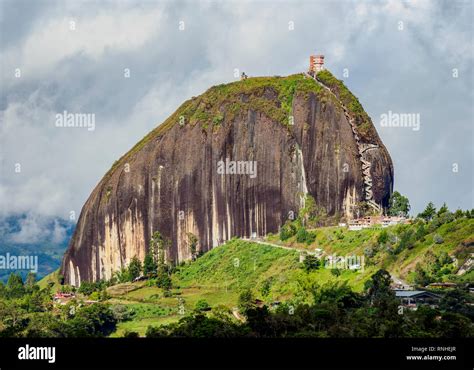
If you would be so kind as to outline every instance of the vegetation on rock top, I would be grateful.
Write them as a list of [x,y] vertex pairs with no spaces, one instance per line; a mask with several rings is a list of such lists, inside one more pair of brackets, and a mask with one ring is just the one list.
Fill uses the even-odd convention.
[[358,127],[358,132],[363,142],[370,142],[374,137],[378,137],[376,131],[369,116],[364,110],[360,102],[345,85],[342,80],[338,80],[335,76],[332,75],[330,71],[326,69],[319,72],[316,77],[320,81],[325,85],[330,88],[333,93],[339,98],[353,116]]
[[150,141],[162,135],[172,127],[178,125],[184,126],[189,125],[193,126],[199,125],[205,133],[210,128],[215,131],[226,122],[230,122],[251,110],[264,114],[269,118],[288,127],[294,98],[298,93],[307,96],[311,93],[318,94],[324,99],[331,99],[330,95],[318,84],[312,79],[306,77],[302,74],[296,74],[285,77],[253,77],[230,83],[213,86],[200,96],[191,98],[185,102],[168,118],[164,122],[149,133],[129,151],[113,164],[106,176],[110,174],[116,167],[123,164]]

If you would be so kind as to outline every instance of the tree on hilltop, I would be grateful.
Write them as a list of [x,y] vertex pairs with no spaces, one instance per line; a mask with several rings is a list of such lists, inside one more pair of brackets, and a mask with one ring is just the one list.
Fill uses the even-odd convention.
[[429,202],[424,211],[417,215],[419,216],[416,216],[425,220],[425,221],[429,221],[433,218],[436,213],[436,208],[432,202]]
[[397,191],[396,191],[390,196],[389,203],[389,215],[392,216],[408,216],[408,212],[409,212],[411,207],[410,206],[408,198],[402,195]]

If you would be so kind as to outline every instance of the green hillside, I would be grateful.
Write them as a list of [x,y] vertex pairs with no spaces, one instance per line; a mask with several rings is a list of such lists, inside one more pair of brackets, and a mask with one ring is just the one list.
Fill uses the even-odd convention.
[[[127,319],[119,320],[114,336],[122,336],[127,332],[136,332],[143,337],[149,326],[165,325],[179,320],[195,310],[196,306],[205,301],[212,309],[235,313],[240,293],[249,288],[253,295],[267,305],[277,302],[285,302],[292,305],[311,304],[314,299],[314,291],[345,282],[354,292],[364,292],[366,282],[380,269],[385,269],[394,277],[419,288],[432,282],[473,283],[473,271],[460,275],[455,274],[474,252],[474,218],[451,216],[447,218],[435,217],[430,223],[419,220],[411,224],[350,231],[344,227],[322,227],[306,231],[309,242],[297,242],[300,233],[281,241],[279,235],[268,235],[264,241],[248,241],[234,239],[221,246],[215,248],[196,259],[175,267],[171,273],[172,287],[168,292],[157,286],[155,279],[133,283],[122,283],[109,286],[105,295],[100,300],[111,305],[112,310],[125,315]],[[322,265],[318,268],[307,270],[300,256],[309,253],[319,253],[319,258],[322,262],[330,256],[354,256],[363,257],[362,269],[356,270],[331,268]],[[42,280],[39,285],[44,288],[48,282],[54,282],[53,291],[58,288],[56,272]]]
[[[267,236],[268,241],[286,246],[308,250],[319,248],[323,250],[326,255],[337,255],[342,256],[355,255],[364,256],[366,268],[376,267],[385,269],[394,275],[415,285],[415,272],[417,263],[428,272],[437,273],[432,277],[432,281],[470,281],[474,280],[471,273],[461,277],[453,274],[456,270],[456,265],[460,267],[474,250],[474,219],[465,217],[444,219],[437,217],[432,221],[428,223],[419,220],[411,224],[393,226],[386,228],[379,227],[357,231],[353,231],[340,227],[331,227],[321,228],[311,231],[316,234],[315,242],[308,244],[296,242],[296,235],[282,243],[276,235]],[[445,253],[452,259],[451,263],[446,263],[442,272],[436,271],[431,271],[436,262]]]
[[59,290],[61,286],[59,282],[59,269],[47,275],[40,280],[37,283],[40,288],[40,289],[44,289],[50,286],[52,291],[55,292]]
[[[172,297],[164,298],[162,290],[156,287],[143,286],[129,293],[117,295],[111,302],[144,305],[159,305],[168,309],[170,313],[157,315],[154,319],[149,316],[139,315],[132,320],[120,324],[116,335],[122,334],[124,330],[136,331],[143,335],[148,323],[155,325],[179,320],[179,299],[184,304],[185,312],[191,311],[198,300],[204,299],[213,307],[221,305],[231,309],[237,305],[238,295],[243,289],[250,288],[255,296],[267,304],[277,301],[288,301],[296,304],[311,302],[314,288],[345,281],[355,291],[363,291],[365,282],[380,268],[384,268],[394,276],[417,286],[416,266],[428,276],[426,283],[434,281],[472,281],[472,271],[462,276],[455,275],[456,265],[461,266],[473,249],[474,219],[462,217],[443,223],[438,218],[430,223],[418,222],[413,224],[351,231],[343,227],[324,227],[309,231],[317,236],[312,243],[298,243],[295,235],[283,242],[275,235],[267,236],[268,245],[235,239],[208,252],[196,260],[178,268],[172,277],[173,282]],[[307,272],[302,267],[299,256],[302,251],[313,251],[321,248],[324,258],[330,255],[347,256],[364,256],[364,270],[337,270],[322,267],[316,270]],[[444,252],[450,257],[440,265],[439,259]]]

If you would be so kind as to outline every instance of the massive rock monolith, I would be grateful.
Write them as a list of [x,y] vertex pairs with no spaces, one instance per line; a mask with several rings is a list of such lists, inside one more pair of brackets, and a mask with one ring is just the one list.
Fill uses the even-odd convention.
[[109,279],[135,256],[142,260],[147,252],[152,234],[158,231],[171,242],[166,254],[167,260],[177,262],[191,257],[187,233],[193,233],[199,240],[198,249],[204,252],[233,237],[261,236],[271,232],[275,233],[291,214],[297,215],[309,194],[330,215],[350,217],[359,205],[371,202],[382,207],[387,206],[393,183],[393,168],[391,160],[370,119],[353,95],[326,70],[317,75],[320,82],[302,74],[285,77],[253,78],[213,87],[203,94],[187,101],[171,116],[116,162],[95,188],[83,208],[61,268],[66,283],[76,285],[83,281]]

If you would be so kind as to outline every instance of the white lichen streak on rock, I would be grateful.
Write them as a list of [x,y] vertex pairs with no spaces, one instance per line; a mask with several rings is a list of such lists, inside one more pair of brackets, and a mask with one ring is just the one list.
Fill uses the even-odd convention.
[[137,211],[135,206],[133,211],[129,208],[126,213],[125,220],[121,225],[120,236],[122,243],[126,248],[122,257],[123,267],[129,264],[132,258],[136,255],[139,260],[143,261],[146,251],[144,236],[144,232],[143,217]]
[[186,210],[184,218],[177,223],[178,247],[178,261],[183,261],[191,258],[191,253],[189,249],[188,239],[188,233],[194,234],[199,239],[199,234],[195,220],[194,214],[190,210]]
[[226,217],[227,223],[226,228],[227,232],[226,233],[226,240],[230,240],[232,237],[231,219],[231,215],[229,207],[229,201],[227,198],[228,195],[226,193]]
[[304,208],[305,206],[306,194],[307,196],[308,192],[306,181],[306,175],[304,165],[302,152],[299,146],[296,150],[297,156],[297,165],[299,170],[300,176],[299,182],[300,200],[300,209]]
[[77,285],[75,286],[80,286],[81,284],[81,278],[79,268],[79,266],[76,266],[76,271],[77,281]]
[[219,226],[218,213],[216,197],[216,189],[214,184],[213,182],[212,191],[212,205],[211,209],[212,217],[211,231],[212,237],[212,246],[213,248],[219,245]]
[[344,211],[345,216],[347,219],[351,219],[353,214],[352,210],[356,207],[357,203],[357,195],[355,186],[346,189],[346,194],[343,201]]
[[72,262],[73,261],[69,261],[69,273],[71,277],[70,284],[73,286],[77,286],[76,283],[76,275],[74,266]]
[[108,261],[109,269],[102,270],[100,277],[107,280],[112,277],[114,272],[118,270],[122,267],[122,261],[120,253],[119,233],[118,229],[118,225],[113,215],[106,214],[104,221],[105,229],[105,236],[100,248],[99,247],[101,266],[107,265],[102,261]]

